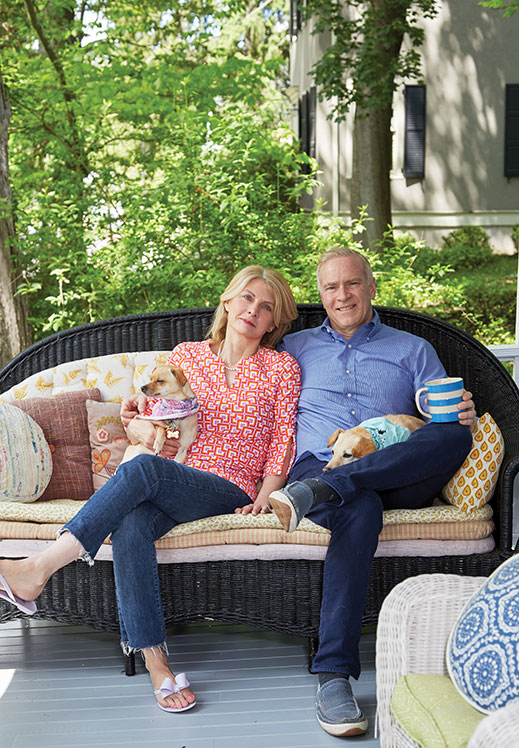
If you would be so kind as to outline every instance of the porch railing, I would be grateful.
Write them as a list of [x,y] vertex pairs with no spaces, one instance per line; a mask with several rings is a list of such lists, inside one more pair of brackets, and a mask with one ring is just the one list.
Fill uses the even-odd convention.
[[512,362],[513,366],[513,377],[515,382],[519,387],[519,343],[514,344],[492,345],[488,346],[489,350],[502,362]]
[[[512,362],[513,366],[513,377],[515,382],[519,387],[519,343],[513,344],[494,345],[488,346],[489,350],[502,362]],[[514,497],[513,520],[513,545],[515,547],[519,539],[519,477],[516,477],[514,484]]]

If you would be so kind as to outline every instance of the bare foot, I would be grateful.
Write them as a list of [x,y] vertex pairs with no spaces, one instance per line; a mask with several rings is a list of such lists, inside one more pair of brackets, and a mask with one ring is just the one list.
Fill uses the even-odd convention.
[[[144,649],[145,665],[150,675],[154,691],[160,689],[165,678],[170,678],[175,685],[175,677],[170,668],[165,654],[157,648],[153,649]],[[181,709],[187,707],[195,702],[196,698],[190,688],[186,688],[176,694],[173,694],[165,698],[160,695],[156,695],[158,703],[163,707],[177,709]]]
[[4,577],[12,592],[21,599],[27,601],[35,600],[41,593],[47,580],[41,578],[34,565],[33,559],[29,558],[17,560],[11,560],[5,559],[0,561],[0,574]]

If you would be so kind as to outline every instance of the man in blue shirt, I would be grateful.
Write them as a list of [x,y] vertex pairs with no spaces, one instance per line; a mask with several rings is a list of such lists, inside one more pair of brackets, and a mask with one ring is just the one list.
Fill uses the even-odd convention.
[[383,509],[429,506],[467,456],[472,444],[471,429],[476,419],[471,393],[464,393],[464,402],[460,404],[459,423],[431,424],[412,433],[406,442],[392,445],[349,464],[321,473],[331,454],[326,444],[333,430],[358,425],[361,421],[390,413],[416,415],[415,392],[428,380],[447,376],[434,348],[425,340],[382,324],[372,305],[376,285],[368,261],[354,250],[338,249],[325,254],[318,265],[318,285],[327,317],[321,326],[286,336],[282,347],[294,356],[301,366],[302,390],[298,406],[296,456],[287,487],[270,495],[271,506],[287,531],[293,531],[303,515],[332,531],[325,561],[318,650],[311,669],[319,675],[316,717],[325,731],[336,736],[358,735],[367,731],[367,722],[352,693],[348,676],[360,676],[358,647],[371,563],[381,530]]

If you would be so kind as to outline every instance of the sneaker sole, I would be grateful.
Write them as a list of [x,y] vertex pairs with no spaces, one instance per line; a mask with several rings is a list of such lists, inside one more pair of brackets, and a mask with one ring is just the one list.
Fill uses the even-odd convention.
[[294,532],[297,526],[297,516],[293,506],[289,499],[280,491],[274,491],[269,498],[269,502],[273,510],[280,522],[284,530],[288,533]]
[[346,723],[327,723],[316,717],[319,724],[324,731],[333,736],[342,737],[353,736],[365,734],[368,728],[368,722],[366,718],[358,722]]

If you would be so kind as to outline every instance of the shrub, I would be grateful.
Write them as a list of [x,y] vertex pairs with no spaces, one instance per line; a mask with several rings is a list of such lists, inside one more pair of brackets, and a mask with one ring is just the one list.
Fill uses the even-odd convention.
[[453,231],[443,238],[442,262],[446,262],[451,265],[454,269],[461,269],[465,267],[480,267],[491,261],[493,254],[490,246],[489,237],[483,228],[474,226],[466,226]]

